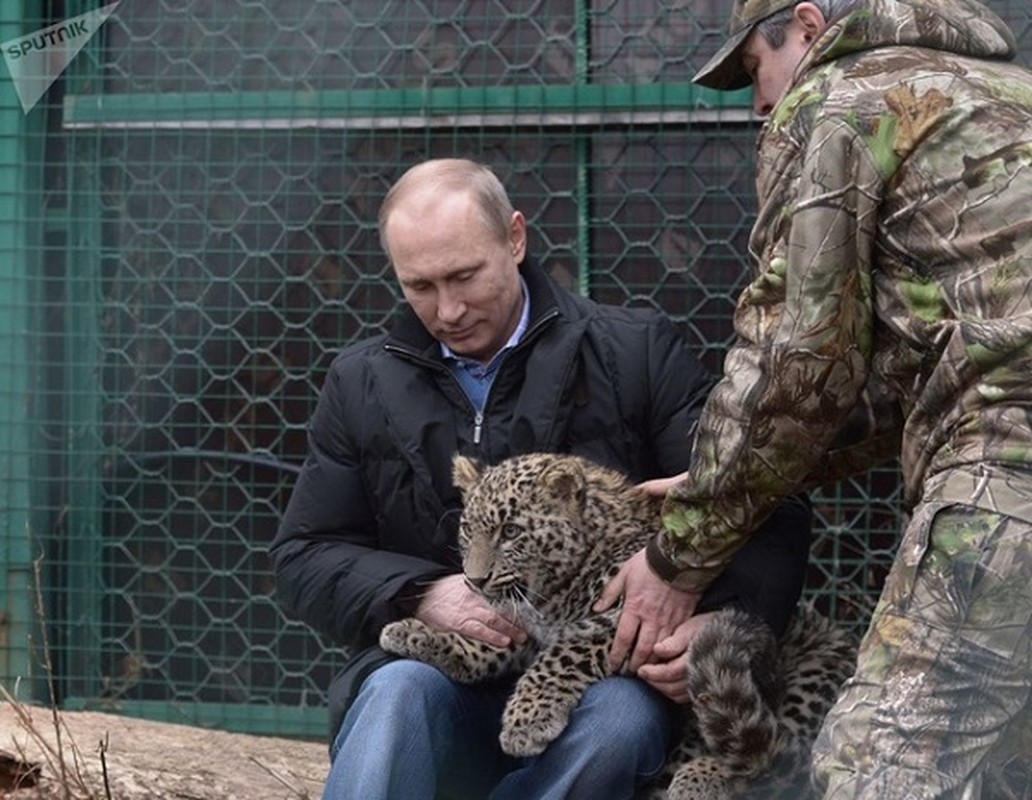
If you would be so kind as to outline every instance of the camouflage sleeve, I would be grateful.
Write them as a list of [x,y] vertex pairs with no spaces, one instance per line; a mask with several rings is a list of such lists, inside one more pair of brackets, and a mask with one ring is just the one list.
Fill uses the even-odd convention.
[[[839,119],[817,122],[796,165],[783,157],[784,144],[768,132],[760,152],[771,154],[771,167],[758,173],[761,210],[749,245],[759,273],[740,296],[735,313],[736,343],[726,357],[723,376],[703,409],[688,479],[670,492],[664,510],[664,528],[648,551],[649,562],[658,573],[680,588],[698,591],[708,585],[782,497],[804,487],[865,393],[872,347],[872,250],[884,177],[863,140]],[[798,169],[799,181],[787,174]]]
[[904,420],[901,406],[896,396],[871,372],[859,402],[824,454],[814,465],[804,481],[804,488],[812,488],[866,471],[899,456]]

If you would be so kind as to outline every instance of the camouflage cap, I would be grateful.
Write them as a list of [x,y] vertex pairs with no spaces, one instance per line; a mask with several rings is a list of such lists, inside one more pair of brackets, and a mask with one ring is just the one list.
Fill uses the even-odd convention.
[[741,58],[741,50],[747,38],[756,24],[782,10],[796,5],[802,0],[734,0],[729,28],[729,39],[710,60],[693,78],[693,82],[711,88],[723,90],[739,89],[749,85],[751,80],[742,67]]

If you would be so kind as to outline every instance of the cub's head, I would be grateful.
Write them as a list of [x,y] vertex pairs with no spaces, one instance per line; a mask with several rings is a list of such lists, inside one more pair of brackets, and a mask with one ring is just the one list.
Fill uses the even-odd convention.
[[529,604],[540,613],[550,603],[559,601],[578,579],[584,551],[590,547],[593,539],[585,516],[589,485],[584,462],[577,457],[547,454],[531,454],[511,458],[489,468],[471,459],[457,454],[453,460],[453,480],[463,496],[464,509],[458,529],[466,580],[493,603],[510,606],[514,611]]

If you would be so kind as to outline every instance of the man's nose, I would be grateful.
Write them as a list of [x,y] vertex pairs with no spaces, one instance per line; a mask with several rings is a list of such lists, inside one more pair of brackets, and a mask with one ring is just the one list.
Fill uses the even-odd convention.
[[465,311],[466,305],[460,293],[444,291],[439,294],[437,314],[440,321],[447,323],[451,323],[456,321],[461,318]]

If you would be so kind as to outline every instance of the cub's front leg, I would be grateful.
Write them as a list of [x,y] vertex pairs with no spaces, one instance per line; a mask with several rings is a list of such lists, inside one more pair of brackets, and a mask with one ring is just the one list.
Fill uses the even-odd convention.
[[514,756],[522,757],[540,754],[567,726],[570,714],[583,695],[587,687],[609,675],[607,656],[613,640],[613,626],[598,616],[580,623],[537,654],[517,683],[504,709],[502,729],[499,739],[503,751]]
[[379,642],[381,648],[390,653],[431,664],[459,683],[473,683],[503,674],[517,668],[525,656],[523,647],[500,648],[451,632],[437,632],[415,618],[407,618],[385,625],[381,632]]

